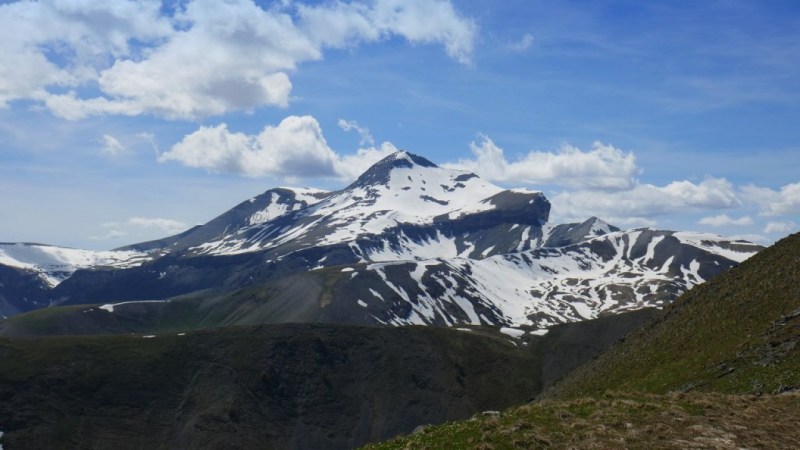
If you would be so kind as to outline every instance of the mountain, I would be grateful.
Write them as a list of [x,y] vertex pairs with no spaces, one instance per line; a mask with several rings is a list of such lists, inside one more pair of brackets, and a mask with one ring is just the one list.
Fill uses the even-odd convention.
[[110,257],[92,253],[95,263],[56,269],[18,257],[14,266],[0,260],[2,292],[8,315],[46,306],[129,303],[99,310],[111,316],[89,315],[102,323],[95,330],[123,319],[111,317],[134,308],[137,322],[156,316],[165,321],[177,308],[201,319],[187,328],[253,323],[254,317],[268,322],[305,321],[369,324],[425,324],[434,325],[485,324],[540,328],[649,306],[662,307],[682,292],[755,254],[761,247],[712,235],[642,229],[620,230],[595,217],[576,224],[549,224],[550,203],[542,193],[525,189],[503,189],[466,172],[441,168],[424,158],[399,151],[378,162],[347,187],[336,192],[288,188],[273,189],[244,202],[206,224],[171,237],[117,249]]
[[137,266],[151,258],[146,254],[135,250],[103,251],[90,251],[30,243],[0,243],[0,315],[9,316],[24,311],[50,306],[49,291],[68,278],[77,270],[104,267],[115,269]]
[[[787,237],[708,282],[691,289],[595,359],[584,364],[550,388],[540,400],[496,413],[424,429],[417,433],[367,447],[375,449],[438,448],[800,448],[796,425],[800,419],[800,233]],[[561,337],[561,343],[548,347],[555,355],[568,340]],[[604,332],[585,330],[598,337]]]

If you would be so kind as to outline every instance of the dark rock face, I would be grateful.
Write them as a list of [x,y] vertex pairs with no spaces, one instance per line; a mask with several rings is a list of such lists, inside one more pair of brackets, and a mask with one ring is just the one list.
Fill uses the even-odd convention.
[[378,185],[384,185],[388,183],[393,169],[400,168],[410,168],[416,165],[422,167],[436,168],[435,164],[423,157],[405,152],[399,152],[388,156],[375,164],[369,169],[357,178],[358,179],[344,190],[351,189],[355,187],[368,187]]
[[555,226],[549,235],[547,240],[544,244],[545,247],[563,247],[579,243],[596,236],[600,235],[597,231],[599,225],[611,232],[621,231],[619,228],[605,224],[600,224],[601,221],[595,217],[593,217],[580,224],[562,224]]
[[0,264],[0,317],[5,316],[9,317],[16,314],[48,306],[49,286],[39,277],[31,272]]

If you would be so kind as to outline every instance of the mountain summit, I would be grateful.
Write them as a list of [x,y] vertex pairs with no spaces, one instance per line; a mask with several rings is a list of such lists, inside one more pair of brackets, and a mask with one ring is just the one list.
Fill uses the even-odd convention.
[[[177,315],[188,328],[223,324],[304,321],[373,324],[493,324],[541,328],[649,306],[662,307],[682,292],[755,254],[761,247],[712,235],[643,229],[621,230],[594,217],[577,224],[550,224],[550,203],[542,193],[526,189],[503,189],[469,172],[443,168],[420,156],[401,151],[383,158],[341,191],[329,192],[308,188],[274,188],[245,201],[207,223],[180,234],[99,254],[38,246],[21,252],[16,246],[0,245],[0,313],[7,316],[48,306],[101,303],[106,306],[79,311],[74,323],[92,322],[85,329],[117,329],[138,316],[138,326]],[[44,265],[28,257],[45,252],[51,256]],[[80,252],[81,264],[69,263]]]

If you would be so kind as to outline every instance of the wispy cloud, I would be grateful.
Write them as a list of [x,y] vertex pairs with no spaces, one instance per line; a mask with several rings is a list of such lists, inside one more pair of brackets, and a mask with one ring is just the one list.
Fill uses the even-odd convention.
[[368,128],[360,126],[355,120],[347,121],[343,119],[339,119],[337,123],[340,128],[345,131],[349,131],[354,130],[358,133],[361,139],[360,142],[361,145],[374,145],[375,141]]
[[513,51],[519,52],[523,52],[529,49],[533,45],[534,41],[534,37],[530,33],[526,33],[517,41],[509,43],[508,48]]
[[90,236],[91,240],[114,240],[124,237],[141,235],[143,231],[155,231],[159,233],[163,236],[176,234],[188,229],[187,224],[176,220],[164,218],[142,217],[132,217],[123,222],[110,222],[104,223],[100,226],[105,230],[102,234]]
[[799,230],[800,226],[796,223],[792,221],[780,221],[776,222],[772,221],[765,226],[764,231],[765,233],[776,234],[785,234]]
[[697,222],[702,225],[706,225],[714,227],[731,226],[747,226],[753,224],[753,220],[748,216],[744,216],[739,218],[733,218],[724,213],[719,215],[704,217]]
[[113,136],[108,134],[104,134],[101,139],[101,148],[100,150],[101,154],[111,157],[116,157],[122,154],[126,151],[126,147],[120,143],[118,139]]

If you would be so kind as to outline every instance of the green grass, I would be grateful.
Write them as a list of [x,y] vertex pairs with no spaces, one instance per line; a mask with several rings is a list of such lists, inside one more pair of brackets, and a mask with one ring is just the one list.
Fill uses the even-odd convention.
[[418,449],[528,449],[532,448],[585,449],[630,448],[636,449],[669,448],[679,449],[692,447],[709,448],[798,448],[800,437],[794,431],[800,415],[800,393],[777,396],[744,396],[700,393],[659,395],[613,393],[597,397],[567,400],[546,400],[510,409],[498,415],[478,415],[467,421],[453,422],[433,427],[427,427],[411,435],[364,447],[370,450]]
[[666,309],[657,321],[637,331],[592,363],[577,370],[553,391],[551,395],[569,397],[599,394],[607,390],[664,393],[676,390],[696,390],[729,393],[770,393],[787,386],[800,386],[800,316],[785,318],[800,310],[800,234],[791,236],[748,260],[738,267],[705,284],[695,287]]

